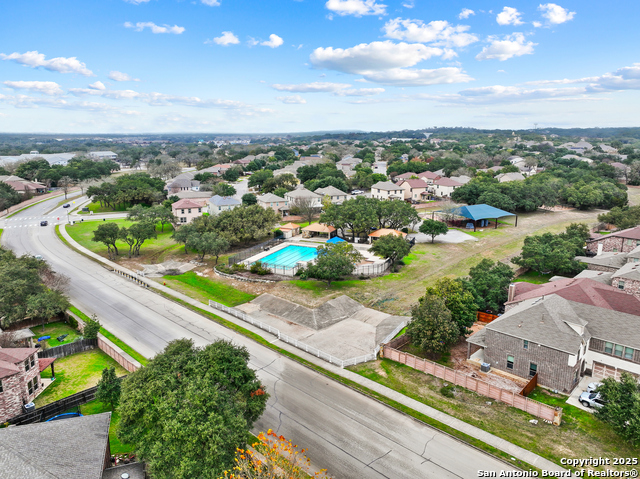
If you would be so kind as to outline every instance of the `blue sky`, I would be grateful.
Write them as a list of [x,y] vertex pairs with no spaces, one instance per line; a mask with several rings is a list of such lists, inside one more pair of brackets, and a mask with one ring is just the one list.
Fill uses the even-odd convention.
[[413,129],[434,126],[470,126],[482,128],[517,128],[585,126],[638,126],[637,106],[640,99],[640,32],[632,20],[640,17],[640,1],[620,0],[608,5],[590,0],[559,0],[559,4],[526,1],[316,0],[102,0],[90,2],[75,0],[3,2],[3,27],[0,33],[0,132],[114,133],[163,132],[276,132],[351,129],[370,130]]

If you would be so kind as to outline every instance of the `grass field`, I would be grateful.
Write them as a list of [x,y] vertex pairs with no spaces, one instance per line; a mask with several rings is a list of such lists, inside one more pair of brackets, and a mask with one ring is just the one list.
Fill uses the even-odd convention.
[[551,274],[545,274],[539,273],[535,271],[529,271],[514,279],[514,282],[527,282],[535,284],[543,284],[548,282],[553,275]]
[[116,206],[115,208],[111,207],[101,206],[100,203],[93,202],[85,206],[90,210],[88,212],[84,212],[80,211],[79,214],[89,215],[91,211],[95,214],[115,212],[124,212],[131,208],[131,205],[127,204],[122,205],[122,204]]
[[[159,224],[156,229],[158,235],[156,239],[150,239],[145,241],[141,248],[141,256],[138,258],[143,262],[155,262],[160,258],[164,257],[168,252],[176,251],[182,247],[171,239],[173,228],[171,225],[165,225],[164,232],[161,232],[161,228]],[[98,226],[107,222],[93,221],[86,221],[65,227],[70,236],[82,246],[97,254],[108,257],[106,245],[92,241],[93,233]],[[121,240],[116,243],[120,254],[120,258],[128,258],[129,246]],[[133,222],[123,219],[106,220],[121,226],[127,227],[131,226]]]
[[[42,326],[35,326],[29,329],[37,336],[33,340],[43,336],[51,336],[51,338],[40,343],[45,347],[49,348],[72,342],[82,336],[79,332],[65,323],[61,322],[57,322],[44,325],[44,332]],[[56,339],[56,338],[65,334],[69,335],[61,342]]]
[[445,396],[441,391],[444,385],[444,381],[387,359],[379,361],[366,363],[347,368],[361,375],[393,389],[405,395],[480,428],[506,440],[558,463],[562,457],[637,457],[637,449],[626,443],[607,425],[596,419],[594,415],[564,403],[566,396],[552,395],[537,389],[530,398],[564,408],[562,426],[553,426],[540,421],[536,425],[529,423],[532,416],[524,412],[462,388],[456,386],[453,398]]
[[[54,366],[56,379],[35,401],[36,407],[40,407],[96,385],[101,378],[102,370],[107,367],[115,366],[117,376],[126,375],[127,371],[117,364],[114,360],[99,349],[94,349],[55,360]],[[51,377],[50,367],[40,375],[46,377]]]
[[189,271],[181,275],[173,276],[166,275],[162,279],[167,285],[204,303],[207,304],[209,299],[230,307],[234,307],[252,300],[257,296],[236,289],[225,283],[212,280],[208,278],[199,276],[193,272]]

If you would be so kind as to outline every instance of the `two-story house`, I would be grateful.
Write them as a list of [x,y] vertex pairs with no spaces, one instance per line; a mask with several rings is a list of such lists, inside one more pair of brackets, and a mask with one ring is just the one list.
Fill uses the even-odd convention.
[[348,195],[344,192],[333,186],[329,186],[324,188],[319,188],[315,190],[315,193],[320,195],[323,197],[328,196],[330,200],[333,204],[341,204],[347,199]]
[[[42,389],[42,382],[40,376],[40,361],[37,354],[39,350],[35,348],[0,348],[0,424],[23,413],[23,405],[31,403]],[[47,362],[47,366],[54,361],[42,360]]]
[[594,238],[587,239],[587,251],[591,253],[600,254],[604,252],[618,252],[629,253],[640,245],[640,226],[635,226],[637,227],[630,228]]
[[450,178],[444,177],[436,179],[430,187],[430,191],[434,196],[439,197],[445,198],[450,197],[454,190],[462,185],[458,182]]
[[404,190],[404,199],[408,199],[418,201],[422,199],[422,193],[426,192],[429,185],[421,179],[406,179],[397,184]]
[[285,199],[288,203],[290,208],[296,204],[297,202],[309,200],[312,207],[318,208],[322,208],[322,195],[310,191],[305,188],[300,188],[292,191],[287,192],[285,195]]
[[180,224],[185,224],[190,223],[193,219],[202,215],[207,203],[207,199],[181,199],[172,204],[172,211]]
[[283,208],[288,207],[288,201],[283,198],[276,195],[272,193],[268,193],[263,195],[257,196],[257,204],[265,209],[269,208],[273,209],[276,213],[281,214],[284,212]]
[[235,198],[231,197],[222,197],[218,195],[215,195],[208,200],[208,213],[213,216],[225,211],[231,210],[242,205],[241,201]]
[[389,181],[383,182],[378,182],[371,186],[371,197],[379,199],[404,199],[404,189],[400,187],[400,186]]

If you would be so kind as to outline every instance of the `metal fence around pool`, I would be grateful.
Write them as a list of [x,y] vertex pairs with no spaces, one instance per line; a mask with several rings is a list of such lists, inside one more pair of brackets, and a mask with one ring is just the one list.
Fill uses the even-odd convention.
[[229,256],[228,265],[230,266],[239,263],[252,256],[266,250],[266,248],[270,248],[274,246],[278,245],[282,243],[286,240],[284,236],[279,236],[265,242],[247,249],[230,257]]
[[[380,350],[380,344],[369,354],[343,360],[296,339],[288,336],[282,333],[276,328],[253,318],[246,313],[235,308],[231,308],[211,300],[209,300],[209,306],[216,309],[223,311],[247,322],[274,335],[280,340],[317,357],[342,368],[361,363],[375,360]],[[386,343],[394,337],[406,326],[407,322],[405,320],[383,339],[382,344]]]

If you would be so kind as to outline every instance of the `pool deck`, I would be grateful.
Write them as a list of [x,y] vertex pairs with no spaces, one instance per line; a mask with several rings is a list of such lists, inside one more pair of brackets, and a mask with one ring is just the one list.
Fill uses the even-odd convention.
[[[261,252],[244,260],[242,263],[248,266],[263,259],[268,256],[289,246],[300,246],[312,248],[316,248],[326,243],[326,240],[315,238],[311,240],[303,239],[301,235],[291,238],[284,242],[267,250]],[[385,260],[375,255],[368,250],[372,246],[368,244],[353,244],[354,248],[364,257],[363,263],[368,264],[383,264]],[[293,272],[284,271],[285,276],[289,274],[293,275]],[[286,267],[292,270],[295,267]],[[301,263],[309,263],[305,261],[301,261]]]

